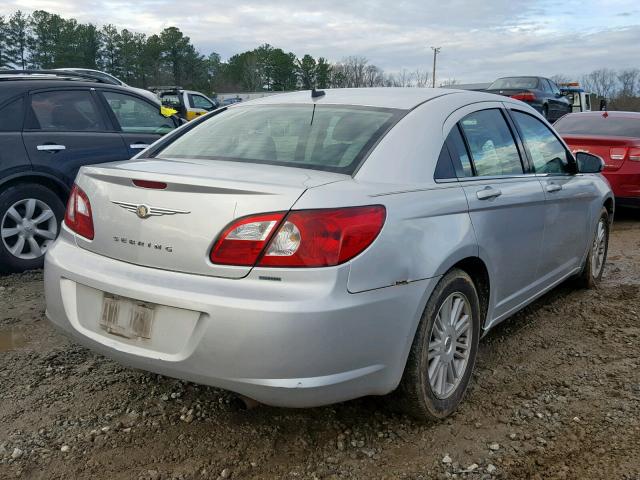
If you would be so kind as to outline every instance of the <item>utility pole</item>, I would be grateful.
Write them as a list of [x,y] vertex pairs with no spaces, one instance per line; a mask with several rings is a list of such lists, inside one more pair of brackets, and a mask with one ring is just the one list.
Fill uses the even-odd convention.
[[441,47],[433,47],[432,45],[431,49],[433,50],[433,64],[432,83],[432,87],[435,88],[436,84],[436,58],[439,53],[440,53]]

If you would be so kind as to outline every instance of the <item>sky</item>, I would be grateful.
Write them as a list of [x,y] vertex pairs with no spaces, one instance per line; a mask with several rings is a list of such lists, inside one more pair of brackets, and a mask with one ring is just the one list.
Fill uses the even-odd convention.
[[431,46],[440,46],[437,80],[454,79],[462,83],[488,82],[505,75],[564,75],[578,79],[582,74],[601,68],[621,69],[640,66],[640,0],[555,0],[397,0],[393,1],[353,0],[278,0],[206,0],[1,0],[0,15],[8,15],[19,9],[27,13],[39,9],[99,25],[111,23],[120,28],[151,34],[169,26],[177,26],[189,37],[201,53],[218,52],[225,59],[234,54],[267,43],[302,56],[307,53],[337,61],[349,55],[363,56],[389,73],[431,69],[432,55]]

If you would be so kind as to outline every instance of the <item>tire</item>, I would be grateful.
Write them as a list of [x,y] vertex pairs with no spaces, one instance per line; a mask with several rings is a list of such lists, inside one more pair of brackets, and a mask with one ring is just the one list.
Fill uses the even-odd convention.
[[608,252],[609,232],[610,227],[608,210],[603,207],[601,211],[597,226],[592,240],[589,249],[583,270],[576,279],[576,281],[579,287],[592,289],[597,287],[602,278]]
[[549,109],[548,105],[544,104],[542,110],[542,114],[545,119],[550,122],[551,121],[549,117]]
[[[410,415],[420,419],[442,419],[454,412],[462,400],[470,381],[477,354],[480,331],[480,304],[476,288],[468,273],[458,269],[452,269],[440,280],[427,303],[415,336],[398,392],[403,410]],[[454,305],[458,299],[462,303],[460,319],[465,314],[469,316],[466,332],[456,339],[465,345],[466,359],[463,365],[457,362],[458,376],[454,378],[448,370],[443,382],[437,371],[444,372],[440,358],[447,360],[462,352],[450,331],[440,336],[440,341],[437,341],[438,331],[442,326],[442,319],[455,317],[445,314],[448,305]],[[429,356],[431,343],[433,353]],[[448,382],[449,377],[456,381]],[[433,371],[430,377],[430,367]]]
[[0,271],[7,273],[42,268],[44,259],[44,253],[57,237],[64,214],[65,208],[60,198],[52,191],[42,185],[34,184],[18,184],[7,188],[0,192]]

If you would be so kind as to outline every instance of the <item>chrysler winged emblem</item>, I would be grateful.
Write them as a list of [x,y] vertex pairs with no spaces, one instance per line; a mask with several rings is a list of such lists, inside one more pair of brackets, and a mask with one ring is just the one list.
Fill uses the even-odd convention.
[[111,202],[126,210],[136,214],[139,218],[144,219],[154,216],[172,215],[179,214],[189,214],[189,211],[171,209],[155,207],[151,207],[147,205],[116,201]]

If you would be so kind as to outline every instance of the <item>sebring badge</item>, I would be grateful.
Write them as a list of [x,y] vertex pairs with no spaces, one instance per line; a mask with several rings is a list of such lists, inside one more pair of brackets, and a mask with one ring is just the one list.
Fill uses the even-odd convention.
[[144,219],[154,216],[172,215],[179,214],[189,214],[191,211],[176,210],[149,206],[144,204],[138,204],[115,201],[111,202],[125,209],[126,210],[136,214],[139,218]]

